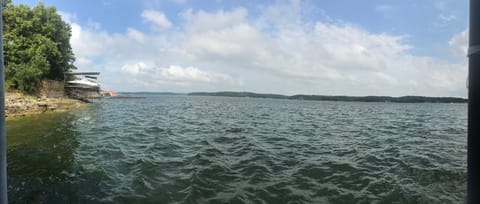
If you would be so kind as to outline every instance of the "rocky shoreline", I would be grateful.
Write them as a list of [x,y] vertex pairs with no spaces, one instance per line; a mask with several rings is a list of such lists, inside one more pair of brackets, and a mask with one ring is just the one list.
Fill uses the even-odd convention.
[[81,107],[87,105],[87,103],[77,100],[66,98],[48,98],[42,97],[28,96],[18,92],[7,92],[5,95],[5,109],[6,117],[11,117],[22,116],[41,113],[48,112],[59,111],[63,111],[67,110]]

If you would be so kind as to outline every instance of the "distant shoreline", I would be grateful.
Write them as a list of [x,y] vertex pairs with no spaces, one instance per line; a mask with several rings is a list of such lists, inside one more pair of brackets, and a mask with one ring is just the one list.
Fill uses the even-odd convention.
[[405,103],[467,103],[468,99],[456,97],[437,97],[415,96],[403,96],[399,97],[383,96],[337,96],[315,95],[301,95],[303,94],[289,96],[285,95],[277,94],[265,94],[249,92],[193,92],[186,95],[195,96],[214,96],[237,97],[267,98],[278,99],[305,100],[326,101],[334,101],[357,102],[382,102]]

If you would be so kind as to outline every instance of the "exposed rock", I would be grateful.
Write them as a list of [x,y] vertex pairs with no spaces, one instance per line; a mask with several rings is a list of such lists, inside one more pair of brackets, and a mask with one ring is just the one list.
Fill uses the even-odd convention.
[[5,111],[7,117],[16,116],[20,116],[32,114],[41,113],[48,111],[58,111],[71,109],[80,107],[87,104],[81,101],[72,99],[64,98],[52,98],[40,97],[28,96],[23,94],[19,92],[7,92],[5,96]]

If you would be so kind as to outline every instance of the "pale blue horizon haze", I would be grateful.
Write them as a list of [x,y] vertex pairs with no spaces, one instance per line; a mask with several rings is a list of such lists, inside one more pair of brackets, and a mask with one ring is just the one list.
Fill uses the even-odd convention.
[[[65,21],[72,25],[71,44],[75,55],[78,71],[101,71],[99,82],[104,90],[125,91],[159,91],[182,92],[205,91],[248,91],[264,93],[338,95],[382,95],[395,96],[410,95],[466,97],[468,29],[468,1],[439,0],[419,1],[315,1],[311,0],[273,1],[232,1],[214,0],[204,1],[182,0],[144,0],[138,1],[116,0],[57,1],[45,0],[44,5],[55,6]],[[33,6],[42,1],[20,0],[13,3]]]

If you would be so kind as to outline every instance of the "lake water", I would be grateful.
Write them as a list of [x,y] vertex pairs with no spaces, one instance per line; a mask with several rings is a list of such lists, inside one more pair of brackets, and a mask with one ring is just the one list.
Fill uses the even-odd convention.
[[467,132],[467,104],[427,104],[366,103],[287,100],[243,98],[149,95],[142,99],[110,99],[86,108],[60,113],[52,113],[7,120],[8,148],[9,200],[13,203],[462,203],[466,200]]

